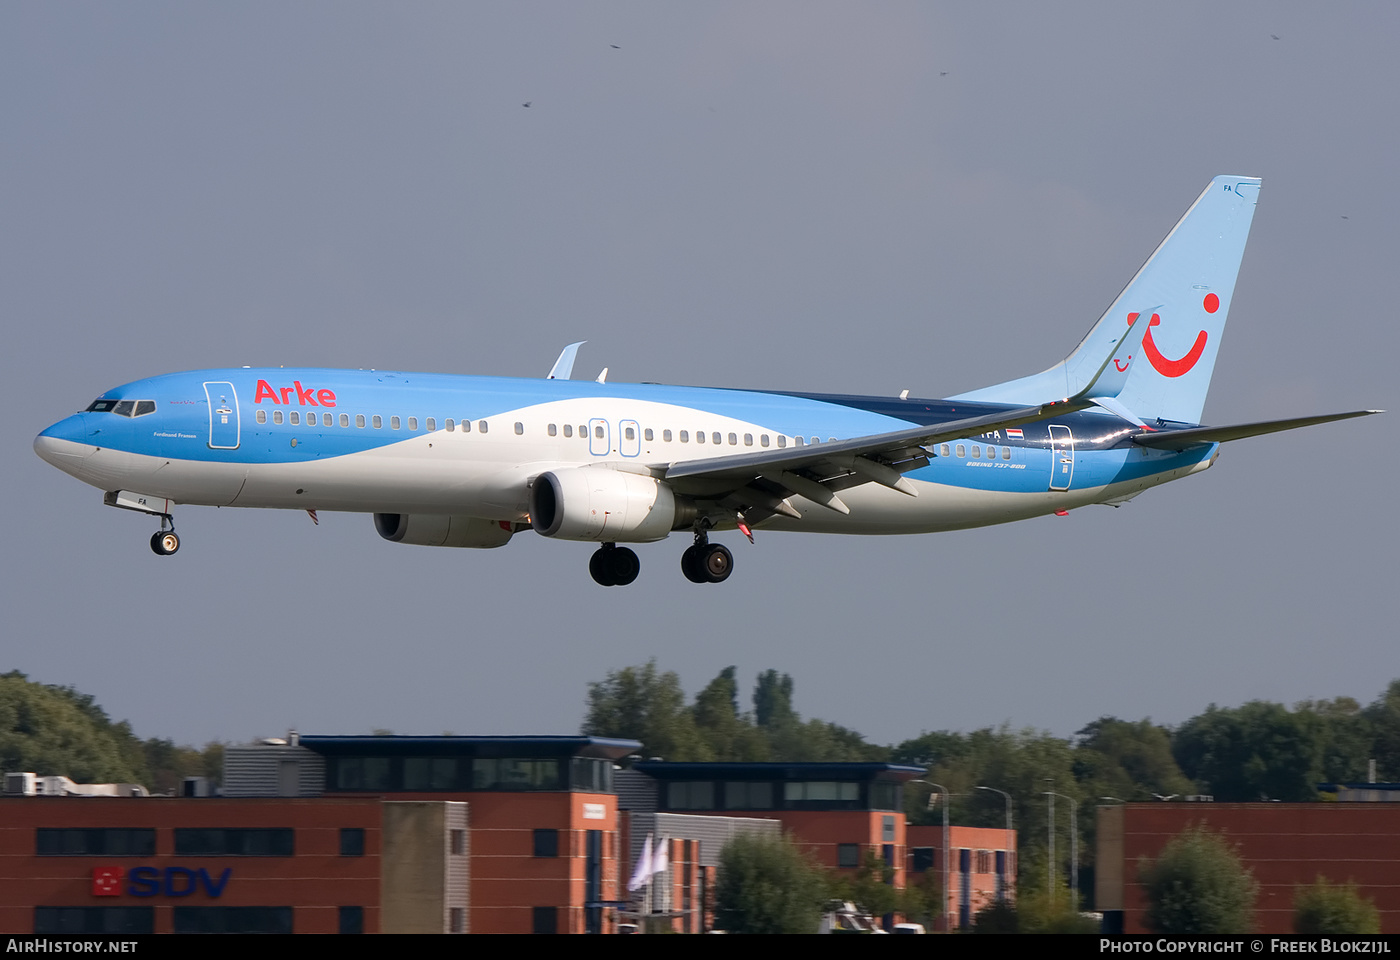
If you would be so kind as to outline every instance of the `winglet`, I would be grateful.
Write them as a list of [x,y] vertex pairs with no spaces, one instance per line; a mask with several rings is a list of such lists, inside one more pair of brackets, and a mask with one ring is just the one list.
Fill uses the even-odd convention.
[[570,344],[563,349],[548,375],[546,379],[553,379],[570,380],[578,349],[588,341],[581,341]]
[[1159,306],[1148,310],[1143,310],[1131,315],[1131,323],[1126,332],[1121,338],[1111,341],[1109,354],[1087,386],[1080,392],[1080,396],[1098,399],[1118,397],[1126,383],[1135,357],[1141,353],[1142,342],[1152,319],[1158,315]]

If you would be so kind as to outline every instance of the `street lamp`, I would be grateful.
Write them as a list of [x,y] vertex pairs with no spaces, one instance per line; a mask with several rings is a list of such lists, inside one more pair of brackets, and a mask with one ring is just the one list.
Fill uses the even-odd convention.
[[942,842],[943,854],[942,885],[942,903],[941,912],[944,932],[950,930],[948,898],[949,891],[948,887],[950,871],[950,828],[948,803],[950,794],[946,787],[926,780],[915,780],[910,782],[922,783],[935,788],[941,794],[943,813],[943,838]]
[[[1079,911],[1077,858],[1077,801],[1065,795],[1047,791],[1053,808],[1053,797],[1058,796],[1071,803],[1071,875],[1072,907],[1075,911]],[[1052,862],[1052,877],[1054,867]]]
[[[1000,793],[1006,802],[1006,823],[1008,854],[1011,839],[1014,835],[1012,801],[1010,794],[1000,789],[978,785],[974,789]],[[1004,865],[1003,875],[999,879],[1001,886],[999,893],[999,899],[1007,899],[1006,895],[1007,889],[1005,874],[1010,868],[1009,862]]]

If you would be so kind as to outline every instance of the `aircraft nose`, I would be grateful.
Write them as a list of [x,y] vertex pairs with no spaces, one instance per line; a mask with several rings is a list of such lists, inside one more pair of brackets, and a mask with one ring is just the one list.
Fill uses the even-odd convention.
[[35,452],[48,463],[62,468],[87,458],[96,450],[90,439],[85,417],[81,414],[76,414],[56,423],[40,433],[34,441]]

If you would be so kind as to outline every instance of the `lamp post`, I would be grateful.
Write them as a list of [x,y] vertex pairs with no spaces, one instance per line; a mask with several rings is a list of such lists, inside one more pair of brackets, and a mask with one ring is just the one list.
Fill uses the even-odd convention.
[[[1007,854],[1011,841],[1011,837],[1014,836],[1012,799],[1008,792],[995,788],[978,785],[975,789],[999,793],[1004,797],[1006,808]],[[1005,874],[1011,869],[1008,861],[1004,866],[1003,874],[999,879],[1002,887],[999,891],[999,899],[1008,899],[1006,895],[1007,889]]]
[[1072,908],[1077,912],[1079,908],[1077,859],[1077,801],[1065,795],[1048,791],[1053,812],[1053,800],[1056,795],[1070,802],[1071,806],[1071,875]]
[[[1045,791],[1048,799],[1048,853],[1047,892],[1049,903],[1053,906],[1054,900],[1056,864],[1055,859],[1055,846],[1054,793],[1052,789]],[[1054,778],[1044,778],[1044,782],[1053,787]]]
[[909,782],[917,782],[934,787],[941,796],[943,812],[942,817],[943,836],[942,845],[943,860],[942,873],[942,893],[941,917],[945,933],[950,929],[948,899],[948,886],[950,870],[950,827],[948,803],[949,799],[949,792],[946,787],[926,780],[915,780]]

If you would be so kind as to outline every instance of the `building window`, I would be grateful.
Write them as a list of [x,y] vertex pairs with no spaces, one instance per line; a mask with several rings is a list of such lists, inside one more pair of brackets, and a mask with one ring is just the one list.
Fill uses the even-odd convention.
[[555,829],[534,829],[533,834],[533,856],[539,858],[554,858],[559,856],[559,831]]
[[365,830],[361,828],[340,828],[340,855],[344,857],[360,857],[365,855]]
[[362,906],[342,906],[337,909],[339,913],[338,934],[364,934],[364,911]]
[[533,907],[532,912],[532,934],[557,934],[557,907]]
[[205,933],[262,933],[293,934],[293,908],[289,906],[191,907],[175,906],[173,910],[174,916],[174,932],[178,934]]
[[860,845],[855,843],[843,843],[837,845],[837,866],[841,868],[855,868],[860,866]]
[[462,934],[466,932],[465,913],[465,909],[458,907],[450,908],[449,921],[449,932],[453,934]]
[[715,783],[711,781],[699,781],[695,782],[673,782],[668,784],[667,794],[668,808],[675,810],[709,810],[715,808]]
[[773,808],[773,784],[768,782],[724,782],[724,807],[729,810],[767,810]]
[[453,829],[450,833],[450,851],[452,855],[465,855],[467,851],[467,838],[466,831],[462,829]]
[[289,857],[294,855],[294,830],[290,828],[175,828],[175,855],[180,856],[228,856]]
[[149,857],[155,854],[155,830],[151,828],[38,828],[36,836],[36,854],[40,856],[110,856]]
[[935,867],[935,847],[917,847],[911,849],[911,867],[914,873],[923,873]]
[[35,908],[33,933],[39,934],[154,934],[154,907],[69,907],[40,906]]

